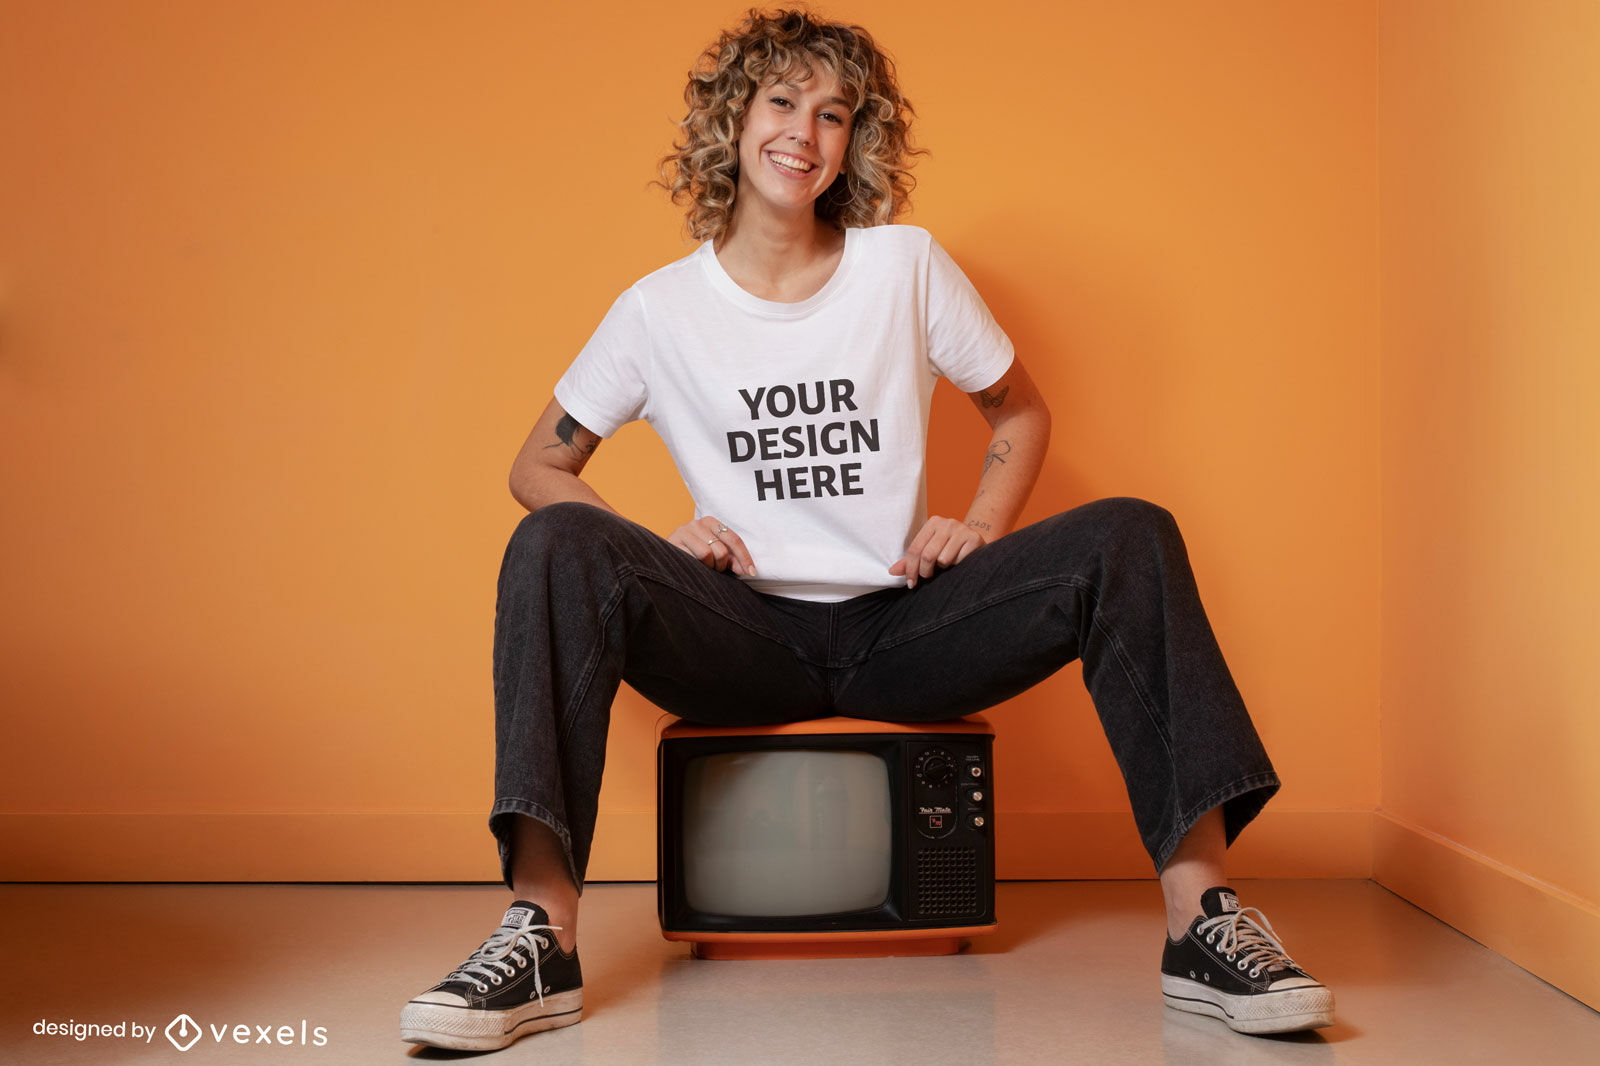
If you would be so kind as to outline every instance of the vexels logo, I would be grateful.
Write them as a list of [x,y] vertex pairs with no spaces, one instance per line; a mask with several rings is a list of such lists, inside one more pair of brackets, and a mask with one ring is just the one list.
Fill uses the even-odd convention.
[[[176,1050],[186,1053],[207,1038],[218,1044],[325,1047],[330,1042],[326,1026],[311,1026],[305,1018],[296,1024],[202,1024],[187,1013],[180,1013],[167,1024],[163,1034]],[[42,1018],[32,1025],[33,1035],[43,1037],[67,1037],[80,1042],[92,1039],[130,1039],[137,1043],[150,1044],[158,1031],[156,1026],[129,1019],[88,1022],[72,1018],[62,1022]]]
[[166,1028],[165,1035],[177,1050],[184,1053],[194,1047],[208,1032],[216,1044],[230,1042],[241,1045],[256,1043],[282,1046],[307,1045],[321,1047],[328,1043],[327,1029],[323,1026],[310,1027],[303,1018],[297,1027],[289,1025],[227,1024],[203,1026],[185,1012],[172,1019]]
[[191,1017],[184,1013],[173,1019],[166,1028],[165,1033],[168,1040],[180,1051],[188,1051],[200,1038],[203,1031]]

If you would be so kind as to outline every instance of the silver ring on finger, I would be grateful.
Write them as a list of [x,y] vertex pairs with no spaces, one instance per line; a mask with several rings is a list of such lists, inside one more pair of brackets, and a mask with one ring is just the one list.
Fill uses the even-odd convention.
[[709,545],[717,542],[719,538],[715,536],[708,538],[706,543]]
[[728,527],[724,525],[720,525],[715,532],[718,534],[728,531]]

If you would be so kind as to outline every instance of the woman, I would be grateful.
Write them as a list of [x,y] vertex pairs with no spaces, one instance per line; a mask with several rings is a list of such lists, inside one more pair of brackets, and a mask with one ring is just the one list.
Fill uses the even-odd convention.
[[[699,250],[645,277],[620,297],[560,383],[513,465],[511,491],[531,512],[514,534],[501,571],[496,631],[497,799],[490,820],[515,901],[495,933],[455,971],[403,1009],[402,1037],[415,1042],[480,1050],[580,1019],[582,991],[576,952],[578,899],[593,833],[610,702],[623,679],[667,711],[704,723],[782,722],[837,714],[883,720],[938,720],[993,706],[1077,658],[1127,782],[1142,837],[1160,875],[1169,921],[1162,982],[1169,1006],[1218,1016],[1240,1031],[1275,1032],[1330,1024],[1332,996],[1290,961],[1258,912],[1242,912],[1222,873],[1225,848],[1279,786],[1205,620],[1178,530],[1165,511],[1134,500],[1106,500],[1012,531],[1043,462],[1051,422],[1043,399],[971,284],[925,231],[891,224],[910,193],[909,108],[890,64],[865,31],[796,13],[754,14],[708,49],[689,81],[683,143],[664,166],[674,198],[685,205]],[[696,516],[664,539],[619,517],[580,476],[604,436],[642,416],[661,434],[696,503]],[[923,462],[931,389],[940,374],[965,391],[993,430],[976,496],[963,517],[925,516]]]

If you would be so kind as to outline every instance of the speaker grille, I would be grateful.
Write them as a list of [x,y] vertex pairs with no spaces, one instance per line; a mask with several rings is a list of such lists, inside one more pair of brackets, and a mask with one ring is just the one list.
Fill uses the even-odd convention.
[[918,851],[916,867],[914,918],[932,918],[979,914],[982,910],[979,888],[979,855],[975,848],[928,848]]

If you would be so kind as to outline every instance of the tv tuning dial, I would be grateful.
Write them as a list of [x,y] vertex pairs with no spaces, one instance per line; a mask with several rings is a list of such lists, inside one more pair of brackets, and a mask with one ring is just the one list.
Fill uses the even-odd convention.
[[923,783],[932,788],[947,788],[954,782],[956,775],[956,764],[950,753],[942,749],[930,749],[920,754],[915,767],[916,775]]

